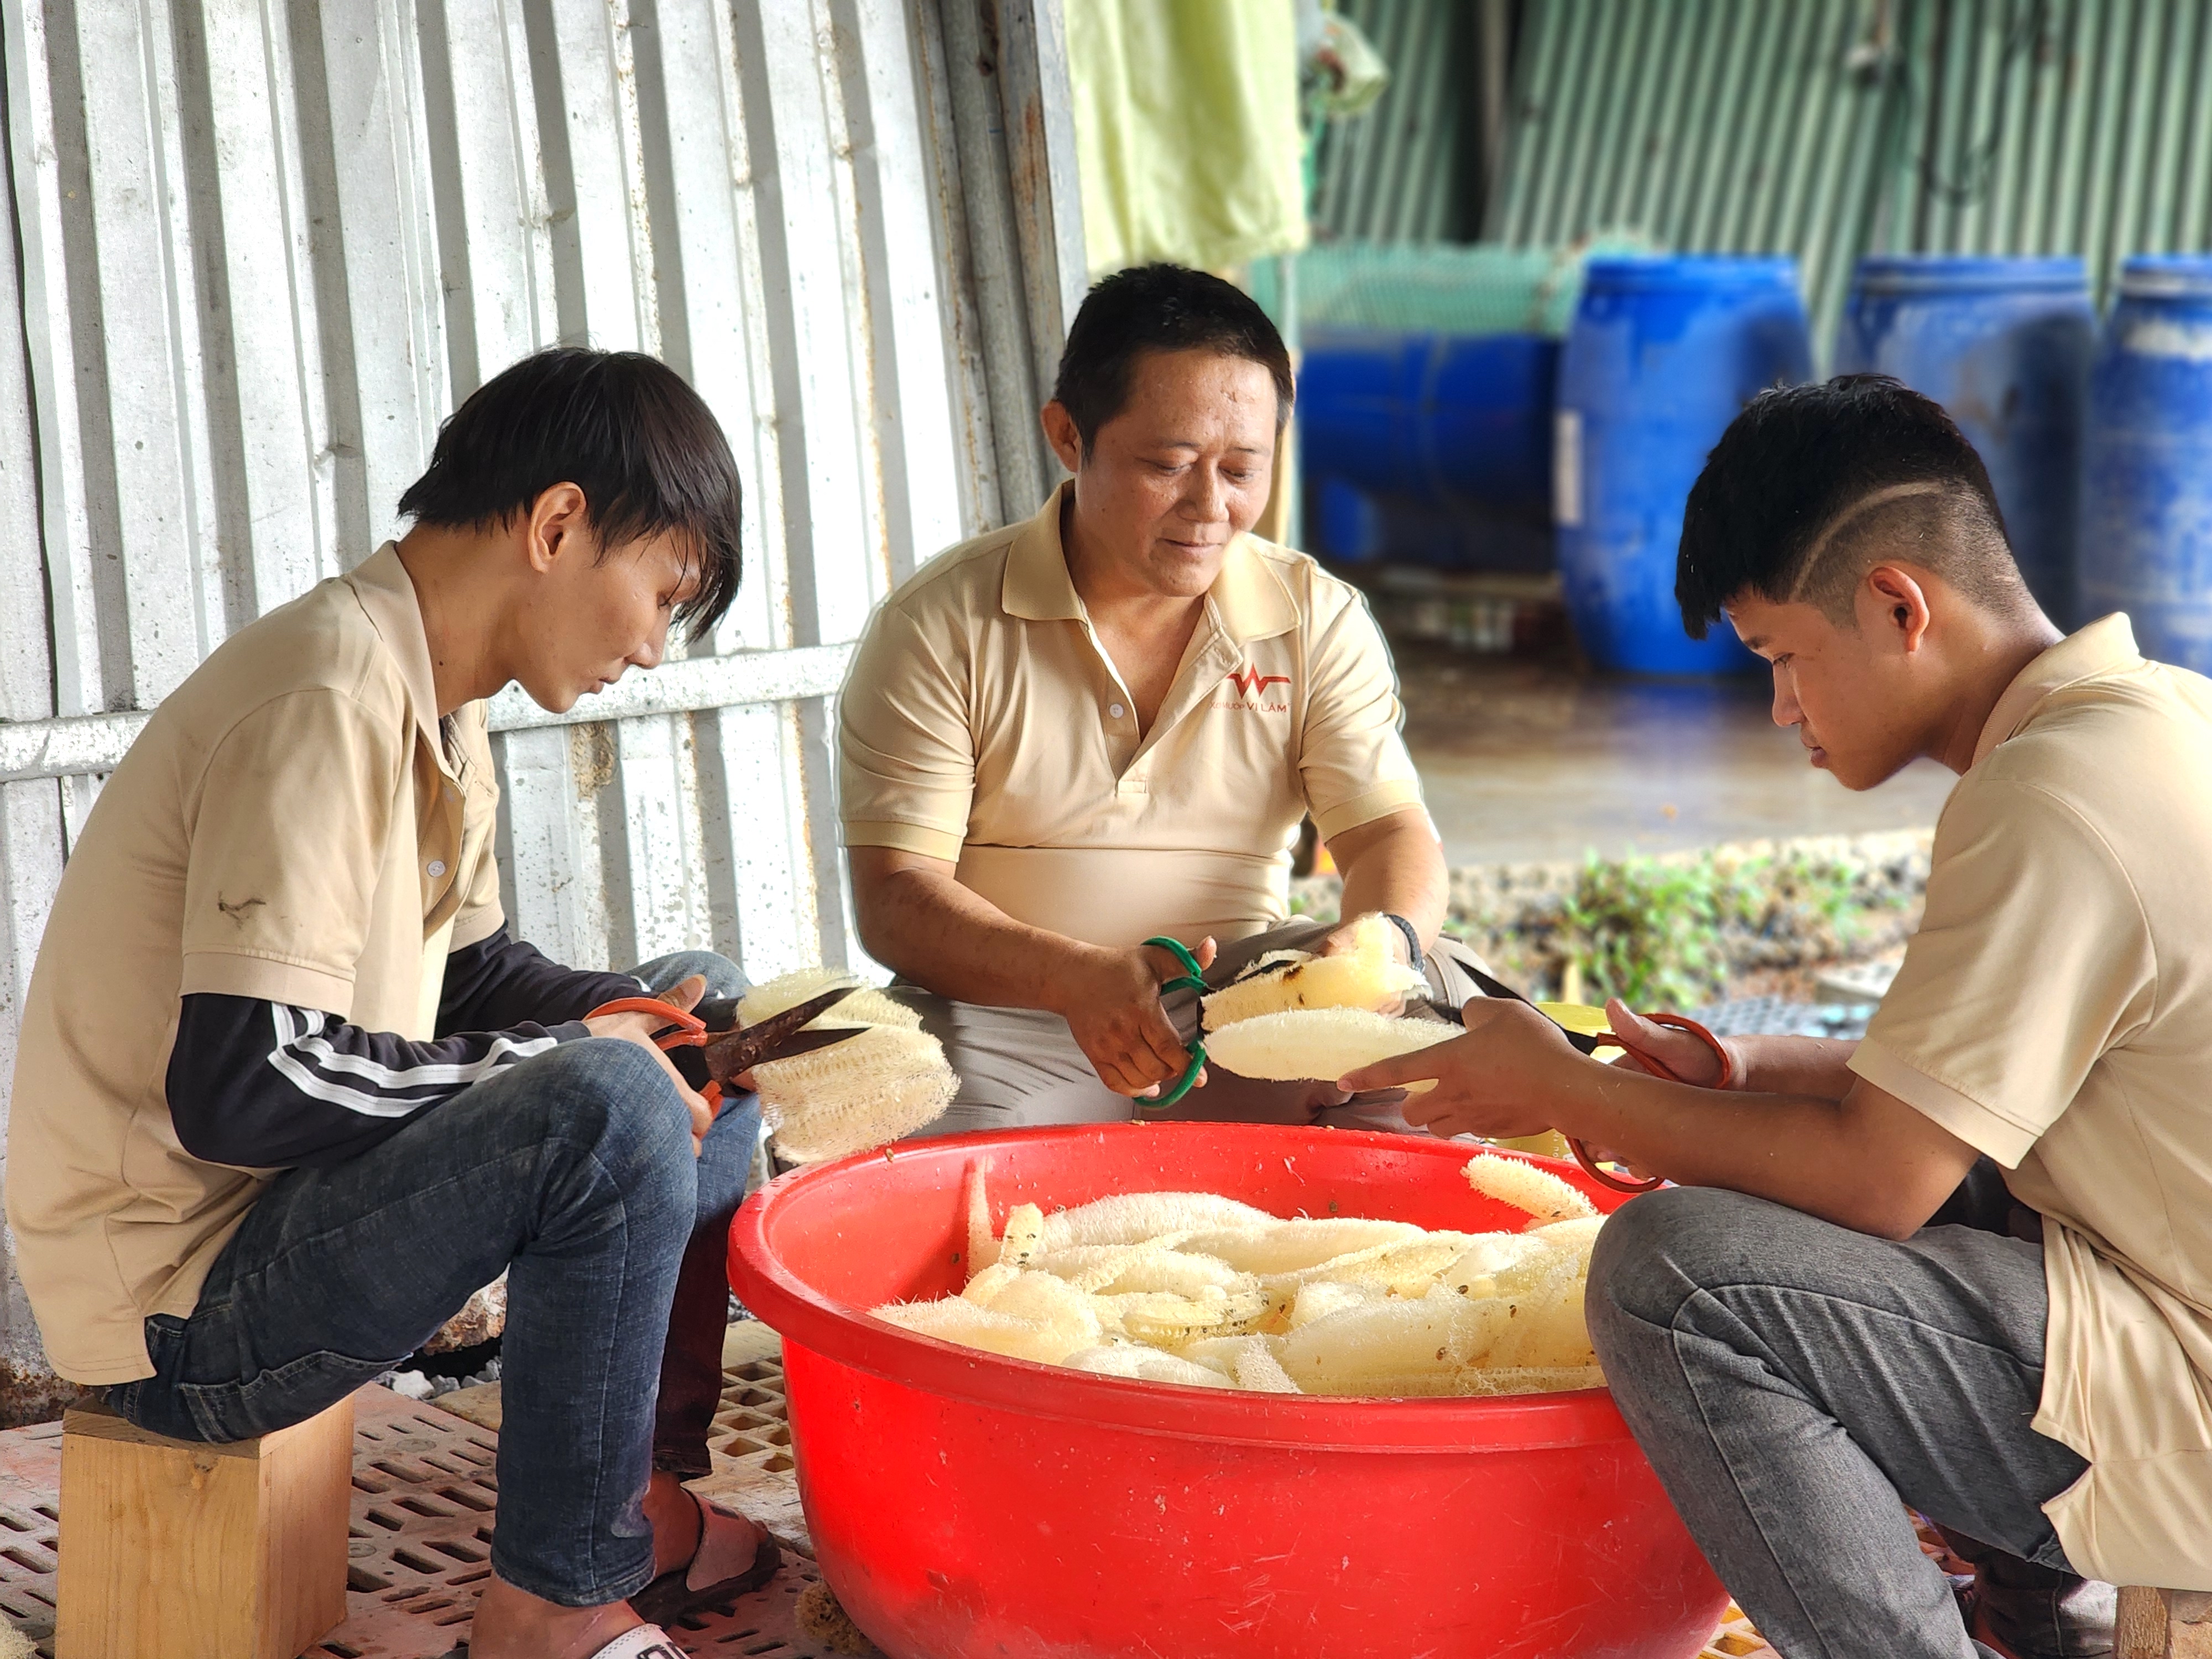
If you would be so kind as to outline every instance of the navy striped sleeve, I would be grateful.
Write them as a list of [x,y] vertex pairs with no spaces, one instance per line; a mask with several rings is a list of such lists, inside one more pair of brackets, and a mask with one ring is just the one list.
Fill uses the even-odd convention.
[[341,1163],[376,1146],[423,1113],[505,1066],[589,1034],[580,1022],[550,1026],[526,1023],[501,1031],[456,1034],[422,1042],[365,1030],[316,1010],[221,994],[195,994],[183,997],[179,1026],[164,1082],[173,1121],[184,1150],[204,1162],[252,1168],[322,1167]]

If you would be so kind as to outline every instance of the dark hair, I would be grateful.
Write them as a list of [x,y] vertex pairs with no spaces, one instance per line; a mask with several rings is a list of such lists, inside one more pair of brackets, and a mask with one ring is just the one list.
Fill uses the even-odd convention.
[[441,428],[428,470],[400,497],[398,510],[420,523],[463,529],[506,523],[556,484],[570,482],[582,490],[602,559],[617,546],[672,532],[690,541],[700,568],[698,591],[678,612],[694,641],[711,629],[733,599],[741,574],[741,485],[728,442],[707,404],[672,368],[646,355],[563,346],[540,350],[510,366],[472,392]]
[[1899,550],[1979,603],[2007,611],[2031,603],[2013,557],[1988,471],[1968,440],[1938,404],[1884,374],[1856,374],[1761,392],[1729,425],[1689,495],[1684,517],[1674,590],[1687,633],[1700,639],[1729,602],[1747,591],[1775,603],[1812,602],[1840,621],[1850,617],[1859,577],[1884,551]]
[[1277,329],[1257,303],[1237,286],[1208,273],[1164,263],[1130,268],[1103,278],[1089,290],[1070,328],[1057,371],[1052,398],[1066,409],[1088,456],[1099,430],[1126,408],[1133,364],[1146,353],[1205,349],[1258,363],[1268,369],[1276,387],[1278,430],[1288,418],[1295,395],[1291,359]]

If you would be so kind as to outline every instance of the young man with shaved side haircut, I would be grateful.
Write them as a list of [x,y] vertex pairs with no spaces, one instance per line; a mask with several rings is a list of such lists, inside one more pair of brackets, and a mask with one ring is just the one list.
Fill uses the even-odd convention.
[[[1158,264],[1116,273],[1091,289],[1072,326],[1042,425],[1071,477],[1034,517],[942,553],[879,607],[860,643],[841,704],[841,801],[860,934],[871,954],[896,970],[963,1082],[959,1097],[932,1131],[1121,1120],[1181,1082],[1199,1014],[1192,992],[1162,993],[1185,969],[1154,937],[1178,940],[1217,981],[1270,949],[1342,950],[1352,929],[1286,921],[1290,849],[1310,815],[1344,878],[1343,915],[1388,915],[1394,950],[1455,1000],[1473,992],[1450,942],[1437,939],[1447,895],[1443,854],[1399,730],[1402,716],[1389,653],[1360,594],[1308,558],[1251,534],[1269,497],[1274,450],[1293,396],[1291,362],[1275,328],[1249,295],[1207,273]],[[1243,1080],[1218,1068],[1171,1111],[1182,1116],[1402,1126],[1392,1101],[1347,1103],[1331,1084]]]
[[[2142,658],[2119,614],[2063,637],[2021,584],[1984,468],[1940,408],[1891,380],[1866,375],[1763,394],[1730,426],[1689,499],[1676,591],[1693,635],[1725,615],[1774,672],[1774,716],[1846,787],[1869,788],[1925,755],[1961,775],[1937,827],[1923,922],[1863,1041],[1729,1037],[1727,1068],[1703,1041],[1611,1006],[1614,1026],[1687,1082],[1592,1063],[1520,1004],[1472,1003],[1467,1037],[1344,1079],[1346,1088],[1440,1079],[1407,1113],[1438,1132],[1513,1137],[1555,1127],[1679,1185],[1630,1202],[1601,1234],[1588,1289],[1590,1329],[1617,1400],[1705,1553],[1769,1641],[1786,1656],[2042,1659],[2111,1652],[2113,1582],[2212,1591],[2212,681]],[[1905,1504],[1938,1523],[1978,1571],[1964,1608],[1916,1544]]]

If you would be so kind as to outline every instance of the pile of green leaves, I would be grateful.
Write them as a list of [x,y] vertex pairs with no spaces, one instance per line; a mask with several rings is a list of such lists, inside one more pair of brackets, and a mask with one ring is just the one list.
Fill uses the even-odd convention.
[[1634,1006],[1694,1007],[1716,997],[1759,936],[1776,933],[1784,922],[1798,935],[1810,924],[1845,948],[1860,927],[1866,907],[1856,894],[1856,873],[1841,864],[1798,856],[1723,861],[1709,854],[1690,859],[1638,857],[1608,861],[1591,854],[1559,906],[1556,945],[1564,963],[1577,969],[1583,997],[1595,1003],[1616,995]]

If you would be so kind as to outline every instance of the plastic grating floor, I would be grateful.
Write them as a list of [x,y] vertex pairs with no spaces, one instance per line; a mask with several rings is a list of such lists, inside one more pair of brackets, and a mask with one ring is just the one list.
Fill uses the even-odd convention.
[[[348,1620],[302,1659],[437,1659],[465,1638],[488,1566],[496,1498],[496,1432],[477,1422],[372,1386],[357,1394]],[[721,1613],[683,1622],[672,1633],[687,1654],[760,1659],[833,1659],[801,1632],[794,1610],[800,1595],[817,1580],[797,1498],[780,1354],[765,1328],[736,1327],[726,1353],[725,1388],[711,1442],[717,1470],[700,1488],[763,1521],[784,1545],[784,1565],[774,1582]],[[61,1444],[58,1423],[0,1432],[0,1615],[34,1642],[41,1659],[52,1659]],[[1700,1659],[1778,1659],[1734,1607]]]
[[[347,1620],[304,1659],[436,1659],[465,1638],[478,1594],[489,1574],[489,1543],[496,1503],[495,1433],[448,1413],[372,1386],[356,1395],[356,1428]],[[52,1659],[62,1431],[53,1423],[0,1433],[0,1614],[33,1642],[42,1659]],[[785,1536],[784,1566],[769,1585],[734,1602],[726,1612],[684,1621],[672,1632],[687,1654],[766,1659],[833,1659],[800,1632],[793,1611],[799,1596],[817,1577],[802,1539]],[[781,1417],[781,1370],[754,1360],[738,1368],[757,1374],[728,1376],[716,1432],[733,1475],[781,1462],[779,1484],[788,1483],[791,1462]]]

